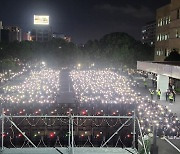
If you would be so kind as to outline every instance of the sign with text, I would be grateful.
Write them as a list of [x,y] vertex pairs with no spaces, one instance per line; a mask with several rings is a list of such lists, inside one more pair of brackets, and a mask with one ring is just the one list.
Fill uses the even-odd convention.
[[49,25],[49,16],[41,15],[34,15],[34,24],[37,25]]

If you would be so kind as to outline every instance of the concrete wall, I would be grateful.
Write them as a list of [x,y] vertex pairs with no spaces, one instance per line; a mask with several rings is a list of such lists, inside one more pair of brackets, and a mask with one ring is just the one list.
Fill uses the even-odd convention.
[[180,79],[180,66],[176,66],[164,64],[161,64],[149,62],[142,62],[138,61],[137,64],[137,69],[149,72],[155,73],[161,75],[163,75],[171,77],[178,79]]

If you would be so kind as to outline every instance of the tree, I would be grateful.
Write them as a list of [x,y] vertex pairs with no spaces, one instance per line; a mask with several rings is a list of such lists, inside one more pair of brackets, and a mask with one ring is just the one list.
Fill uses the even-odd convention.
[[1,63],[1,67],[2,71],[7,71],[16,69],[15,65],[16,67],[16,65],[14,61],[10,59],[4,59],[0,61]]
[[137,60],[153,60],[153,48],[142,44],[141,42],[137,41],[132,37],[128,34],[119,32],[114,33],[108,34],[104,36],[99,40],[90,40],[81,48],[71,42],[69,43],[62,39],[53,39],[47,42],[34,42],[26,41],[20,42],[4,43],[0,43],[0,49],[3,49],[0,53],[1,60],[3,59],[18,58],[26,62],[36,60],[36,61],[41,60],[45,60],[53,65],[59,65],[57,66],[63,65],[63,66],[67,65],[71,65],[75,64],[80,63],[87,65],[94,63],[100,66],[106,67],[107,66],[114,66],[118,67],[122,65],[126,65],[131,67],[135,67]]
[[180,61],[180,55],[174,48],[173,50],[168,57],[165,58],[164,61]]
[[[151,142],[150,138],[148,138],[144,140],[144,136],[143,138],[144,142],[147,154],[151,153],[150,152],[150,148]],[[142,146],[139,151],[139,154],[145,154],[145,150],[143,146]]]
[[102,37],[99,41],[95,40],[95,41],[90,40],[85,44],[84,51],[88,53],[90,58],[90,60],[94,61],[97,63],[101,63],[102,65],[106,64],[116,66],[127,65],[131,67],[135,67],[138,60],[153,60],[153,48],[149,46],[145,45],[138,41],[137,41],[132,37],[125,33],[118,32],[114,33],[108,34]]

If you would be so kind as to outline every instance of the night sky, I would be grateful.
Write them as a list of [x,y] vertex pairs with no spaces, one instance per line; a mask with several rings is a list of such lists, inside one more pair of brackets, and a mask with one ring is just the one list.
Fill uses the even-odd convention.
[[84,43],[90,39],[98,39],[104,35],[113,32],[126,32],[133,36],[137,39],[140,39],[141,33],[141,28],[145,23],[155,19],[156,9],[166,4],[170,3],[170,0],[0,0],[0,20],[2,20],[4,26],[9,25],[16,25],[21,27],[25,31],[31,30],[33,27],[33,14],[40,14],[50,15],[50,24],[53,28],[53,32],[63,33],[71,36],[73,41],[77,43]]

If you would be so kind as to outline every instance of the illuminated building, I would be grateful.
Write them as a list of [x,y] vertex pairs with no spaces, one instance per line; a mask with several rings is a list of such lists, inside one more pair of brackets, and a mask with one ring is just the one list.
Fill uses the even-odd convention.
[[171,3],[162,7],[158,9],[157,8],[156,17],[156,34],[155,53],[155,61],[164,61],[164,60],[169,54],[173,49],[175,49],[180,52],[180,5],[179,0],[171,0]]
[[143,26],[142,31],[142,37],[141,42],[144,44],[149,44],[150,46],[154,46],[155,42],[155,36],[156,26],[156,22],[154,21],[152,21],[147,23],[145,24],[147,25]]
[[38,27],[40,28],[33,29],[31,32],[32,41],[37,41],[41,42],[48,41],[52,38],[52,32],[50,27]]
[[31,32],[32,41],[37,41],[42,42],[49,41],[52,37],[52,31],[50,26],[49,25],[49,16],[41,15],[34,15],[34,28]]
[[63,39],[68,42],[71,42],[71,37],[67,36],[63,34],[55,33],[53,33],[52,36],[52,38],[58,39],[59,38]]
[[22,40],[22,33],[20,28],[16,26],[6,26],[5,28],[1,29],[1,41],[4,42],[12,42],[17,41],[21,42]]
[[0,43],[1,41],[1,30],[3,29],[2,22],[1,20],[0,23]]
[[23,40],[30,41],[32,41],[31,32],[30,31],[26,32],[23,36]]

